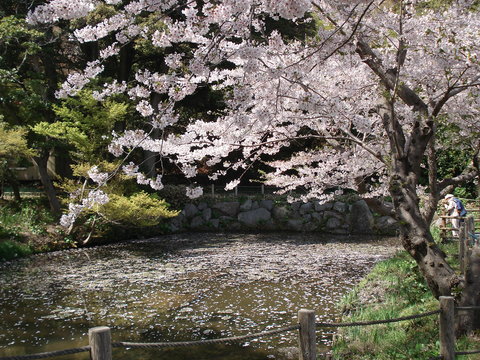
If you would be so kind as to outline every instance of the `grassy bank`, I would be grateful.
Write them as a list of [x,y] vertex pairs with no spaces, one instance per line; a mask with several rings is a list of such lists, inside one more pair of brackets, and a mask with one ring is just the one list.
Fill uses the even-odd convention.
[[[406,252],[401,252],[391,259],[379,263],[367,277],[351,292],[343,298],[340,305],[343,311],[342,322],[379,320],[394,318],[422,313],[439,309],[438,301],[430,293],[423,278],[418,271],[415,263]],[[439,355],[439,337],[438,316],[434,316],[388,324],[374,325],[366,327],[354,327],[344,328],[340,330],[334,345],[334,353],[335,359],[363,360],[368,359],[384,360],[405,359],[429,359]],[[457,350],[480,349],[480,339],[473,337],[457,339]],[[448,254],[453,266],[457,265],[455,260],[457,249],[457,244],[445,245],[444,251]],[[461,359],[480,359],[480,355],[461,356]]]
[[66,248],[72,246],[68,239],[64,234],[62,229],[56,224],[58,222],[48,209],[48,204],[45,198],[27,198],[20,202],[1,200],[0,207],[0,260],[9,260],[31,254],[37,252],[42,252]]

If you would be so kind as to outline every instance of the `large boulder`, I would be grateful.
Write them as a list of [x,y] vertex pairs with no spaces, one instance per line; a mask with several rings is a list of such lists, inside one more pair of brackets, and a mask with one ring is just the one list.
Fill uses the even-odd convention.
[[272,213],[274,219],[279,220],[286,220],[289,216],[290,211],[289,210],[286,206],[277,206],[273,208]]
[[206,209],[207,207],[208,209],[208,204],[205,202],[200,202],[197,206],[198,210],[200,210],[201,211]]
[[368,234],[373,232],[374,218],[372,213],[369,208],[367,204],[364,200],[360,200],[351,205],[350,218],[351,232],[358,234]]
[[313,203],[309,202],[302,204],[299,209],[299,213],[303,215],[304,214],[310,213],[314,211],[314,207]]
[[184,225],[184,224],[186,220],[185,214],[182,211],[182,213],[171,219],[170,218],[169,224],[170,230],[174,232],[178,231],[185,226]]
[[220,202],[213,205],[213,208],[220,211],[220,212],[229,216],[233,217],[237,216],[239,209],[240,205],[239,202]]
[[393,218],[389,216],[382,216],[377,219],[375,225],[376,229],[379,234],[385,234],[392,235],[396,234],[396,233],[398,229],[398,222]]
[[252,209],[252,201],[251,199],[247,199],[246,201],[241,204],[239,208],[241,212],[242,211],[248,211]]
[[287,222],[287,226],[288,230],[297,231],[303,231],[304,229],[304,221],[300,219],[289,219]]
[[208,208],[203,209],[202,213],[202,217],[205,221],[209,221],[212,217],[212,211],[211,209],[207,207]]
[[338,201],[333,204],[333,210],[337,211],[338,212],[343,214],[347,212],[348,208],[348,205],[342,202]]
[[200,215],[193,218],[190,224],[190,227],[194,229],[201,227],[205,224],[203,217]]
[[330,231],[338,229],[342,224],[341,220],[339,218],[335,217],[331,217],[326,221],[325,228]]
[[244,212],[240,212],[238,215],[238,220],[243,224],[249,227],[256,227],[261,224],[271,219],[271,213],[267,210],[264,208],[260,208],[256,209]]
[[333,204],[331,203],[320,203],[319,201],[315,201],[314,204],[315,211],[320,212],[327,210],[331,210],[333,208]]
[[190,204],[186,204],[183,210],[184,214],[187,218],[191,218],[197,215],[199,211],[196,205],[189,203]]
[[311,214],[312,219],[317,222],[322,222],[323,220],[323,214],[318,212],[315,212]]
[[208,222],[207,226],[208,225],[216,229],[218,229],[220,224],[220,220],[218,219],[212,219]]
[[273,200],[261,200],[259,206],[260,204],[260,207],[264,208],[270,211],[273,209],[274,205],[274,204]]

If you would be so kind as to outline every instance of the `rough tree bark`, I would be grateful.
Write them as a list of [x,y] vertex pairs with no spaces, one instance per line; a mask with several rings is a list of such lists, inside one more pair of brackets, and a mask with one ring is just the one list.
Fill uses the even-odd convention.
[[15,201],[21,202],[21,197],[19,183],[16,176],[11,170],[7,168],[5,172],[6,180],[10,185],[12,189],[14,196]]
[[56,191],[47,169],[49,155],[49,151],[43,150],[39,155],[32,158],[32,159],[37,166],[39,171],[40,179],[43,186],[49,202],[52,212],[57,215],[60,215],[61,211],[61,207],[57,195]]

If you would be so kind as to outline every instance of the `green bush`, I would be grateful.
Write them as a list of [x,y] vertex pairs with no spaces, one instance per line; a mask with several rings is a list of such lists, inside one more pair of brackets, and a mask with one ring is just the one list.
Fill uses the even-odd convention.
[[13,241],[9,240],[5,240],[0,242],[0,260],[9,260],[29,255],[33,252],[29,246]]

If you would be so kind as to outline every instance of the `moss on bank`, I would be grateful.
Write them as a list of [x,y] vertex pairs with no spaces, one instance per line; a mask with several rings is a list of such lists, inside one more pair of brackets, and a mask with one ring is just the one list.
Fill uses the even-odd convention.
[[[380,320],[407,316],[439,309],[438,302],[431,294],[413,259],[405,252],[400,252],[393,258],[377,264],[370,274],[351,292],[344,297],[340,303],[343,313],[342,322]],[[335,359],[363,360],[368,359],[384,360],[405,359],[430,359],[439,355],[438,315],[428,317],[388,324],[375,325],[364,327],[357,327],[341,328],[335,340],[333,350]],[[457,351],[466,350],[480,349],[480,339],[474,334],[469,337],[464,337],[457,340]],[[456,244],[446,245],[444,250],[450,257],[453,263],[455,258]],[[462,359],[480,359],[480,354],[468,356],[463,356]]]

